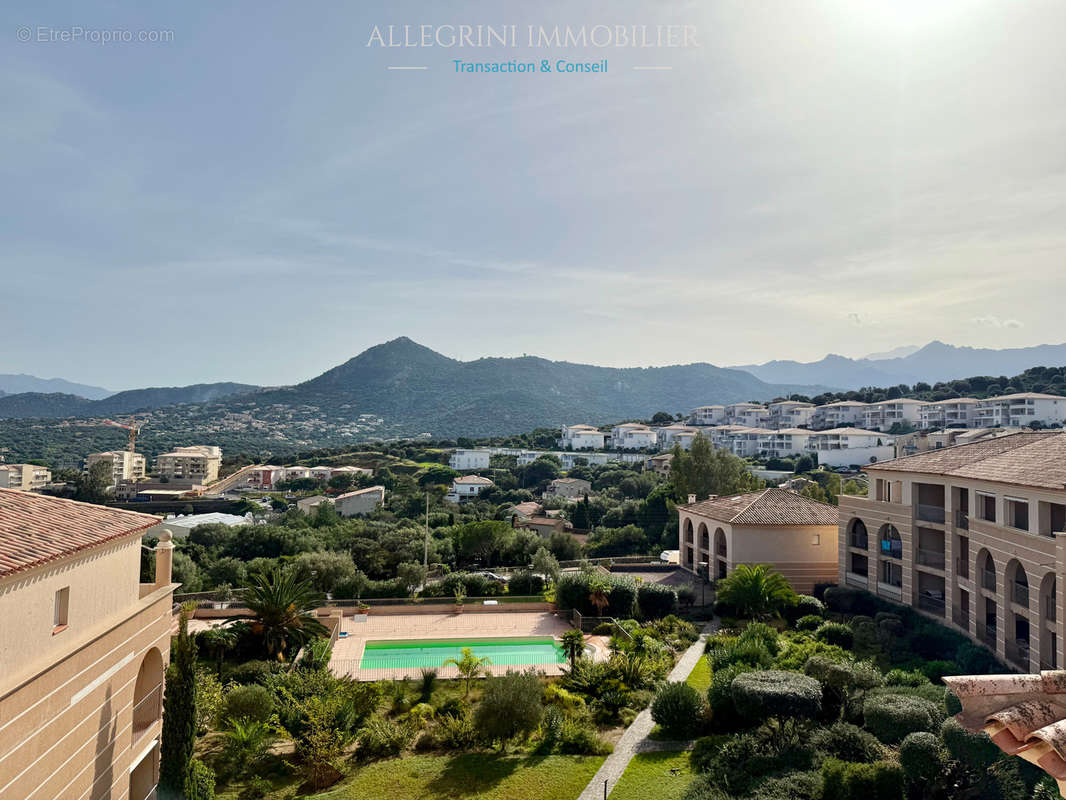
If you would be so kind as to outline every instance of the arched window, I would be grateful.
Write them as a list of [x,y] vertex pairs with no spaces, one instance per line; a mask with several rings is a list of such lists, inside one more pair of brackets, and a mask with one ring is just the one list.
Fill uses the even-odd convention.
[[134,688],[134,694],[132,714],[132,741],[136,742],[162,715],[162,702],[164,671],[161,654],[158,649],[152,648],[147,652],[140,665]]
[[710,539],[708,530],[702,522],[699,527],[699,545],[701,550],[708,552],[710,551]]
[[996,591],[997,586],[996,569],[994,561],[988,550],[982,549],[978,554],[976,563],[977,563],[978,576],[981,588],[991,591]]
[[898,531],[892,524],[885,524],[880,530],[880,553],[882,558],[902,559],[902,540]]
[[683,531],[683,543],[691,545],[693,542],[693,526],[691,520],[686,518],[684,522]]
[[1011,560],[1007,566],[1007,586],[1009,599],[1015,604],[1028,607],[1029,603],[1029,585],[1026,571],[1019,561]]
[[849,532],[849,546],[864,549],[868,549],[868,536],[867,529],[864,523],[861,519],[856,518],[851,521],[848,528]]
[[715,554],[720,557],[725,558],[727,557],[727,546],[726,537],[723,528],[716,528],[714,539],[715,545]]

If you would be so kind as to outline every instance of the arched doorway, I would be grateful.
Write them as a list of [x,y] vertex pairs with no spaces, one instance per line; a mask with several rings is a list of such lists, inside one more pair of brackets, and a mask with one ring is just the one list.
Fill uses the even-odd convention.
[[716,576],[718,579],[725,578],[728,573],[728,550],[725,532],[721,527],[716,529],[714,536],[714,560],[716,564]]
[[987,549],[982,549],[978,552],[976,560],[978,595],[977,620],[977,634],[979,639],[994,650],[996,649],[998,625],[997,616],[997,579],[995,562],[990,553]]
[[895,526],[888,524],[884,524],[879,531],[879,563],[878,574],[879,590],[897,600],[902,598],[902,565],[903,549],[901,536]]
[[1030,592],[1028,578],[1025,569],[1017,559],[1012,559],[1006,564],[1005,579],[1005,593],[1007,600],[1007,605],[1005,610],[1009,609],[1006,634],[1006,655],[1012,663],[1028,671],[1030,662],[1031,632],[1029,613]]
[[682,540],[680,544],[682,565],[689,570],[693,569],[695,561],[694,554],[694,540],[693,525],[690,518],[685,518],[682,528]]
[[162,702],[164,675],[164,668],[160,651],[156,648],[152,648],[145,655],[139,668],[134,690],[132,718],[132,742],[136,743],[162,716]]
[[701,522],[698,529],[699,541],[699,549],[705,554],[710,554],[710,539],[708,530],[705,524]]

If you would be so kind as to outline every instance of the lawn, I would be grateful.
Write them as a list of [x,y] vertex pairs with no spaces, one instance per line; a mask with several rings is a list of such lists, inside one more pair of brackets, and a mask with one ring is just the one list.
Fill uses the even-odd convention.
[[[297,795],[292,784],[269,795],[270,800],[281,800],[298,796],[316,800],[363,800],[367,798],[388,798],[392,800],[422,800],[427,797],[445,800],[572,800],[582,791],[604,760],[602,756],[505,756],[481,753],[472,753],[453,756],[413,755],[377,762],[358,768],[334,788],[313,796]],[[215,796],[220,800],[235,800],[239,792],[235,788]]]
[[[609,795],[610,800],[645,800],[650,797],[659,800],[679,800],[690,782],[689,758],[687,752],[649,752],[635,755],[619,781]],[[675,775],[670,772],[675,769],[679,772]]]
[[705,656],[701,656],[697,663],[685,681],[701,694],[705,694],[711,683],[711,672],[709,660]]

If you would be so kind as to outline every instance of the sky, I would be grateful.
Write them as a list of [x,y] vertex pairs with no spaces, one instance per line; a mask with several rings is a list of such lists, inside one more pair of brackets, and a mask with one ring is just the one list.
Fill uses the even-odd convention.
[[[0,56],[0,371],[62,377],[113,389],[227,380],[274,386],[310,378],[375,344],[404,335],[454,358],[530,355],[611,366],[816,360],[830,351],[854,357],[937,339],[961,346],[1014,347],[1066,341],[1061,312],[1066,270],[1066,5],[1058,1],[833,0],[553,3],[476,2],[242,3],[107,2],[3,3]],[[372,29],[405,25],[526,25],[688,25],[699,46],[669,48],[369,47]],[[452,59],[469,61],[607,61],[606,73],[456,74]]]

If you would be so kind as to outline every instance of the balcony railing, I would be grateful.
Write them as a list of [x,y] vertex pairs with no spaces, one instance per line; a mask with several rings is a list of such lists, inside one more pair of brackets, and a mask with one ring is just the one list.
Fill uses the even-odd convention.
[[944,599],[922,593],[918,597],[918,607],[922,610],[943,617],[945,613],[946,604]]
[[960,510],[955,510],[955,526],[960,529],[969,530],[969,516],[967,512]]
[[160,684],[147,693],[144,697],[133,706],[132,713],[132,736],[134,742],[148,730],[153,724],[161,719],[162,713],[162,701],[163,685]]
[[848,572],[845,576],[845,584],[859,588],[866,589],[869,585],[867,576]]
[[1011,598],[1014,603],[1023,606],[1028,607],[1029,603],[1029,588],[1027,584],[1016,581],[1012,583],[1011,594]]
[[968,558],[958,558],[955,562],[955,566],[956,576],[965,579],[969,579],[969,562]]
[[940,551],[919,549],[916,555],[916,562],[920,565],[942,570],[945,568],[945,553]]
[[919,503],[916,506],[916,518],[919,520],[939,524],[945,523],[945,509],[941,506]]
[[981,572],[981,585],[985,590],[996,591],[996,576],[994,570],[982,569]]

